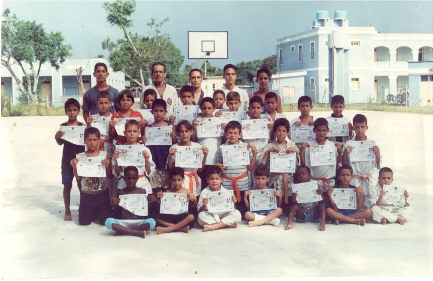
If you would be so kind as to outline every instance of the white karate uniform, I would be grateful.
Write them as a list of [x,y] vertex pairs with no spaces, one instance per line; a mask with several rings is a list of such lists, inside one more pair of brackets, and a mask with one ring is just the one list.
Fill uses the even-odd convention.
[[372,206],[371,208],[373,215],[373,220],[380,223],[383,218],[387,219],[389,222],[394,223],[397,221],[397,216],[401,216],[407,219],[412,212],[412,208],[410,206],[404,207],[404,205],[398,205],[392,204],[388,202],[383,198],[380,206],[376,204],[381,192],[382,188],[378,182],[375,186],[370,187],[370,202]]
[[239,93],[240,97],[240,100],[241,104],[239,108],[239,111],[248,111],[249,103],[249,97],[248,93],[244,90],[236,86],[231,90],[227,89],[225,85],[223,85],[223,86],[220,90],[224,91],[225,95],[227,95],[227,93],[233,91]]
[[[336,174],[336,170],[337,160],[336,158],[335,161],[333,165],[315,166],[311,166],[310,153],[310,148],[312,146],[317,146],[319,145],[316,140],[309,142],[310,146],[310,147],[309,147],[305,148],[305,164],[310,168],[311,172],[311,177],[314,178],[323,178],[330,179],[335,178]],[[334,143],[328,140],[326,140],[325,145],[327,145],[332,146],[335,150],[335,154],[337,157],[337,149]],[[333,180],[332,179],[327,187],[335,185],[335,181]]]

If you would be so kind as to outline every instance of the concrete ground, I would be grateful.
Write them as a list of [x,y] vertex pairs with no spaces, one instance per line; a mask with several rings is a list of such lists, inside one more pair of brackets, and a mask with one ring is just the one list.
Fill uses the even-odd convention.
[[[59,124],[65,121],[67,117],[29,117],[1,118],[1,144],[0,250],[0,279],[85,278],[221,277],[310,277],[351,276],[386,277],[433,276],[433,115],[377,112],[359,112],[367,115],[369,122],[368,137],[377,141],[381,149],[383,166],[393,167],[395,184],[408,188],[414,212],[406,225],[382,225],[371,223],[364,226],[327,224],[325,232],[319,232],[317,223],[295,224],[294,230],[284,231],[285,217],[279,227],[267,226],[250,229],[243,223],[236,229],[226,229],[208,233],[193,228],[188,234],[176,233],[162,235],[150,234],[144,239],[133,237],[117,237],[100,225],[78,226],[77,217],[79,198],[78,190],[74,186],[72,194],[72,209],[74,222],[64,222],[60,165],[62,147],[55,143],[54,136]],[[358,112],[348,111],[346,115],[351,118]],[[320,112],[314,114],[315,118],[328,115]],[[294,118],[298,113],[287,113],[289,119]]]

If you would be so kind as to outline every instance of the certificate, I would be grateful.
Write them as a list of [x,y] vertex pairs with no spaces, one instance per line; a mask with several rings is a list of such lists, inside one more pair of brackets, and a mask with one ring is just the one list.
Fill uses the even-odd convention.
[[73,144],[80,145],[85,145],[84,142],[84,131],[86,127],[84,126],[60,126],[59,132],[60,130],[64,133],[61,139],[65,140]]
[[108,117],[97,115],[93,115],[91,116],[93,120],[91,124],[91,126],[96,128],[99,130],[100,134],[104,136],[108,136],[108,132],[109,128],[110,117]]
[[338,209],[344,209],[355,210],[356,208],[356,201],[357,201],[356,197],[356,193],[354,188],[334,188],[331,195],[332,199],[334,202]]
[[317,193],[317,189],[319,189],[317,182],[313,181],[308,182],[295,184],[293,184],[292,189],[293,193],[297,193],[296,200],[299,203],[304,203],[317,202],[322,200],[322,196],[318,194]]
[[246,120],[242,120],[241,122],[242,126],[242,138],[245,139],[256,139],[269,138],[269,131],[267,126],[268,122],[266,119],[250,119]]
[[223,159],[223,165],[226,166],[240,166],[249,165],[250,163],[249,152],[246,144],[237,144],[235,145],[224,145],[220,146]]
[[172,143],[172,139],[170,135],[172,131],[172,127],[170,126],[155,127],[151,127],[147,126],[145,130],[146,142],[146,146],[151,145],[171,145]]
[[165,192],[164,191],[162,199],[161,197],[160,212],[162,214],[170,214],[174,215],[186,213],[188,212],[188,201],[187,194],[185,193],[177,193]]
[[105,158],[105,157],[101,155],[93,157],[88,157],[85,155],[80,155],[82,156],[78,156],[78,160],[77,169],[78,176],[85,177],[106,177],[106,168],[102,163],[102,162]]
[[118,165],[126,167],[127,166],[144,166],[145,164],[144,153],[144,149],[142,145],[138,144],[134,145],[116,145],[116,149],[119,153],[119,157],[117,160]]
[[220,117],[223,119],[223,123],[227,123],[231,121],[235,121],[242,122],[240,121],[246,119],[246,113],[242,111],[222,111],[222,113]]
[[406,190],[402,187],[397,187],[388,185],[384,185],[383,188],[385,192],[386,192],[384,197],[385,201],[391,204],[399,206],[404,206],[405,202],[404,191]]
[[199,106],[197,105],[189,105],[187,106],[174,106],[174,107],[173,111],[176,118],[173,125],[177,125],[181,120],[186,120],[190,122],[191,122],[196,119],[197,119],[199,112]]
[[208,211],[212,213],[225,212],[233,211],[234,209],[234,203],[232,198],[233,196],[233,191],[229,190],[225,190],[227,191],[214,191],[209,193],[208,196],[208,202],[207,207]]
[[321,166],[332,165],[336,165],[336,149],[334,145],[319,145],[317,146],[310,146],[310,162],[311,166]]
[[346,137],[344,136],[349,136],[349,124],[348,124],[346,119],[344,118],[335,118],[329,117],[331,118],[327,118],[329,130],[327,137],[337,137],[341,136]]
[[177,167],[188,168],[202,168],[202,164],[203,158],[204,157],[202,149],[198,147],[186,146],[177,146],[176,148],[175,159],[175,166]]
[[273,194],[274,190],[272,189],[265,189],[261,190],[251,190],[251,194],[249,196],[250,207],[250,211],[271,210],[273,210],[277,208],[277,203],[276,196]]
[[145,194],[126,194],[124,195],[120,195],[119,198],[120,199],[119,206],[127,210],[133,214],[139,216],[147,216],[148,214],[148,206],[147,195]]
[[151,114],[151,109],[140,109],[139,111],[143,117],[147,122],[149,124],[155,123],[154,122],[154,117],[152,113]]
[[372,141],[351,141],[349,145],[353,148],[349,155],[350,159],[351,162],[368,161],[375,161],[376,159],[375,154],[373,150],[374,145],[376,144]]
[[221,118],[217,117],[212,117],[208,118],[203,118],[199,119],[199,122],[197,128],[196,126],[197,136],[198,138],[217,137],[221,137],[223,134],[223,132],[221,124],[223,122]]
[[289,153],[282,152],[282,153],[271,152],[269,158],[270,156],[270,172],[273,173],[293,173],[295,172],[296,164],[296,153],[293,152]]
[[140,117],[129,117],[125,118],[114,118],[115,124],[115,129],[116,133],[120,136],[124,136],[125,126],[125,125],[128,120],[137,120],[138,122],[140,121]]
[[315,140],[315,134],[313,130],[313,126],[311,125],[302,124],[299,126],[292,124],[290,130],[290,136],[292,141],[296,143],[300,143],[309,142]]

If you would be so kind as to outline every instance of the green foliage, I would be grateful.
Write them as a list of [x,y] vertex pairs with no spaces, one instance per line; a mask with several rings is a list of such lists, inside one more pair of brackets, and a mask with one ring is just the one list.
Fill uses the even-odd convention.
[[387,104],[394,105],[406,105],[407,99],[409,98],[409,94],[408,92],[404,92],[396,95],[389,94],[386,96],[386,100]]
[[135,1],[129,0],[117,0],[113,2],[104,2],[103,7],[107,13],[107,20],[112,26],[116,26],[127,29],[133,25],[132,21],[129,17],[135,12],[136,5]]
[[237,84],[244,85],[253,85],[256,77],[257,70],[262,67],[266,67],[271,70],[271,74],[276,73],[276,55],[272,55],[263,59],[259,59],[251,61],[241,62],[235,66],[238,66],[238,71]]
[[3,99],[2,102],[2,110],[1,115],[2,117],[21,116],[61,116],[65,114],[63,107],[47,107],[43,105],[36,105],[28,104],[26,105],[22,104],[14,106],[3,107]]

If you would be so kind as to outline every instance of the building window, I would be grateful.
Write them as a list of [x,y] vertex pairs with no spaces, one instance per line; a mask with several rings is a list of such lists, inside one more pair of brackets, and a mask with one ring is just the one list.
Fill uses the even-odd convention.
[[424,82],[429,81],[429,78],[428,80],[429,76],[427,75],[421,75],[421,81]]
[[298,45],[298,61],[302,61],[302,45]]
[[310,90],[315,90],[315,78],[314,77],[310,77]]
[[290,49],[293,54],[295,51],[295,45],[292,45]]
[[351,89],[354,90],[359,90],[360,88],[360,79],[358,78],[351,78]]
[[315,58],[315,42],[313,41],[314,42],[310,42],[310,58],[313,59]]
[[418,54],[418,62],[420,62],[424,61],[423,48],[420,48]]
[[360,41],[351,41],[351,46],[354,46],[359,47],[360,45]]
[[215,90],[215,86],[216,86],[213,82],[212,87],[212,89]]
[[283,64],[283,50],[281,47],[279,50],[279,63],[280,65]]

